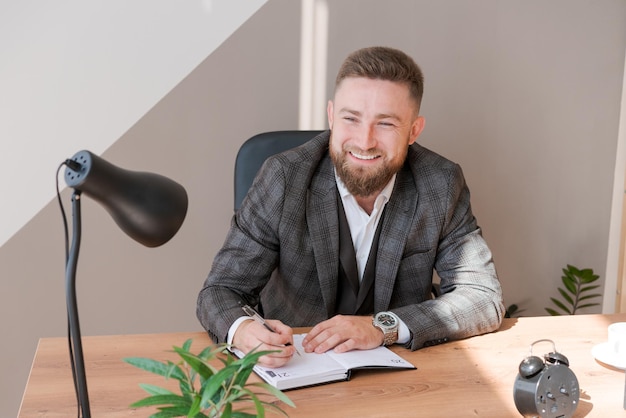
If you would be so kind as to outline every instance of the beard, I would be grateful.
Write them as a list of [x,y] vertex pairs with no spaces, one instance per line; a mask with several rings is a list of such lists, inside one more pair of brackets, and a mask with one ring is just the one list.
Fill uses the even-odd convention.
[[[387,158],[386,154],[379,150],[375,149],[367,152],[351,147],[343,147],[339,152],[329,146],[330,156],[338,175],[350,193],[355,196],[364,197],[370,196],[380,192],[389,182],[392,178],[403,166],[408,151],[408,147],[402,154],[391,160]],[[359,155],[379,155],[382,163],[375,167],[367,167],[355,165],[349,160],[348,155],[352,149]]]

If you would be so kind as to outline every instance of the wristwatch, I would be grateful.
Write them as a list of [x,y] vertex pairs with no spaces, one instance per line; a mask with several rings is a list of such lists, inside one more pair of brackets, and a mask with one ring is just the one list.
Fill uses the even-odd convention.
[[380,312],[375,314],[372,321],[373,325],[378,328],[383,332],[384,336],[383,345],[387,346],[395,343],[398,339],[398,332],[400,320],[394,313],[390,312]]

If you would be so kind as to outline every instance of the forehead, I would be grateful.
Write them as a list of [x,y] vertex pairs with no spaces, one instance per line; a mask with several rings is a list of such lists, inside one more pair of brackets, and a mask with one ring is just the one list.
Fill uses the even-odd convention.
[[408,85],[404,83],[385,80],[356,77],[344,78],[336,88],[334,101],[336,110],[341,110],[345,107],[360,111],[373,110],[394,110],[395,113],[403,109],[411,112],[415,110],[416,106],[410,95],[410,91]]

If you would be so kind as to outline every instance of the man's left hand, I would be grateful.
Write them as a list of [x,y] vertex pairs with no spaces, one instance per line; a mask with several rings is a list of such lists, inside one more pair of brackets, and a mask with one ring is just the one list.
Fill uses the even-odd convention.
[[372,316],[351,316],[337,315],[332,318],[321,322],[311,329],[303,341],[303,345],[305,352],[323,353],[331,349],[338,353],[345,352],[357,349],[371,349],[382,345],[384,337],[382,331],[372,325]]

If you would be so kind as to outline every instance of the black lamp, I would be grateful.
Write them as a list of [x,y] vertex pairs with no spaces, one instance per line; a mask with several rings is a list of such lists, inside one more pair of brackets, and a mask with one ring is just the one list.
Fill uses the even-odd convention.
[[88,151],[80,151],[64,162],[66,166],[65,177],[66,184],[74,189],[72,196],[73,224],[73,232],[71,246],[66,262],[66,292],[71,361],[78,401],[83,418],[90,418],[90,411],[82,347],[75,287],[76,271],[81,235],[81,219],[80,202],[81,194],[89,196],[104,207],[123,231],[135,240],[148,247],[157,247],[167,242],[177,233],[186,215],[188,204],[187,193],[181,185],[166,177],[152,173],[131,171],[120,168],[110,163]]

